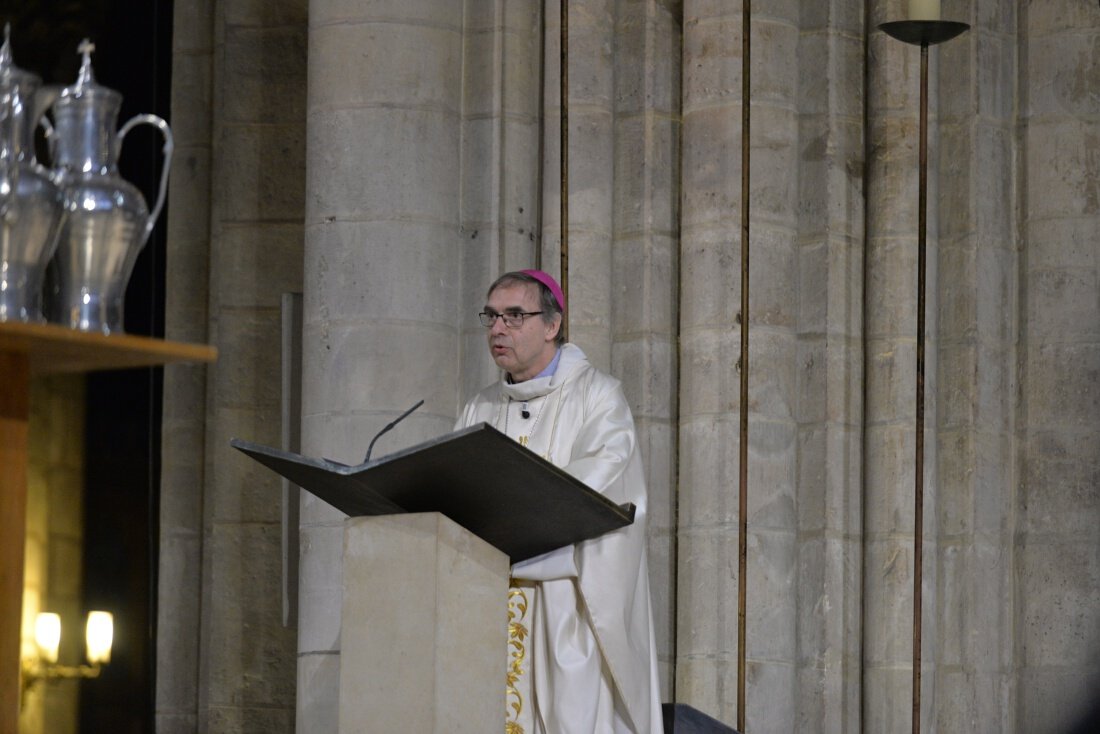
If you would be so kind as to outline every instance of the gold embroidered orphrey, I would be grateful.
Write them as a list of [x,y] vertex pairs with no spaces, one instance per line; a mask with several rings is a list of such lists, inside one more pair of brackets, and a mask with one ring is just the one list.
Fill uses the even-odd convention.
[[508,597],[508,626],[509,664],[506,676],[506,711],[505,734],[525,734],[519,720],[523,708],[524,702],[516,684],[524,674],[523,666],[526,656],[526,642],[528,635],[528,630],[524,623],[528,609],[528,598],[521,588],[510,587]]

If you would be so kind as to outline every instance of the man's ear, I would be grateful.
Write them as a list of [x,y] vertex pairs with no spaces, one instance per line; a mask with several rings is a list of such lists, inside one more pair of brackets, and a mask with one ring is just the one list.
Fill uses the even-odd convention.
[[549,342],[555,340],[562,327],[562,314],[557,312],[553,323],[550,327],[545,340]]

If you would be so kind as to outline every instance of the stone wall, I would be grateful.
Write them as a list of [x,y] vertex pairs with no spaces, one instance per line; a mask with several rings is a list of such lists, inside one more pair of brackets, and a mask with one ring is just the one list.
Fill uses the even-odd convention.
[[[753,4],[749,402],[739,405],[741,6],[702,0],[575,0],[570,3],[569,331],[596,363],[621,378],[636,418],[650,485],[650,550],[663,694],[732,723],[736,717],[738,420],[749,416],[747,719],[749,731],[895,731],[909,728],[911,696],[919,49],[887,38],[876,25],[905,15],[901,0]],[[169,215],[169,337],[217,344],[223,356],[214,369],[172,368],[166,376],[158,722],[163,731],[232,730],[334,732],[338,684],[341,516],[315,500],[305,499],[296,695],[292,633],[279,627],[277,481],[226,449],[230,435],[277,444],[278,294],[305,287],[304,452],[357,462],[374,432],[420,397],[427,403],[377,448],[381,453],[448,430],[461,403],[494,375],[475,315],[495,274],[536,264],[559,273],[558,3],[529,0],[315,1],[259,5],[241,0],[177,2],[174,126],[181,141]],[[943,16],[972,24],[967,34],[931,51],[922,683],[923,730],[1046,731],[1070,720],[1096,688],[1099,608],[1100,288],[1097,106],[1100,9],[1068,0],[1040,3],[946,0]]]

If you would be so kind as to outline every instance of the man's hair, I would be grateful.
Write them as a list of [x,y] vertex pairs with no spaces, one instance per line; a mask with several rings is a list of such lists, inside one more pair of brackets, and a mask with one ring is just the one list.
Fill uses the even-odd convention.
[[[525,273],[518,271],[512,271],[502,275],[491,284],[487,292],[487,299],[498,288],[512,285],[527,284],[534,284],[538,288],[541,316],[542,320],[549,325],[553,324],[555,314],[562,316],[562,310],[551,290],[539,280]],[[556,346],[561,347],[565,342],[564,331],[560,325],[555,338]]]

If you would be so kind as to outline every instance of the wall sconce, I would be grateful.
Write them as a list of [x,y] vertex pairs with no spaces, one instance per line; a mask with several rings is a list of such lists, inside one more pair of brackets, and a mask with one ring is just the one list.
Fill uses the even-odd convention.
[[22,692],[24,696],[40,680],[97,678],[103,665],[109,663],[113,637],[113,616],[108,612],[91,610],[88,614],[85,630],[87,664],[75,666],[58,665],[61,622],[58,614],[45,612],[37,614],[35,625],[35,641],[38,653],[37,657],[23,659],[22,664]]

